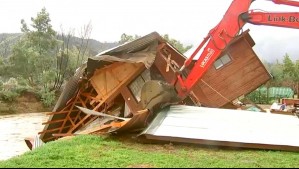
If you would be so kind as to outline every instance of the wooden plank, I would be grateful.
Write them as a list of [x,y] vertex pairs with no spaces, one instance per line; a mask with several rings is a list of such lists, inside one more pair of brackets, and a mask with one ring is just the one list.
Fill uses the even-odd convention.
[[88,125],[98,118],[99,117],[95,116],[91,118],[88,122],[84,123],[83,122],[82,128]]
[[74,122],[73,122],[71,117],[69,116],[67,116],[66,119],[71,122],[72,126],[75,126]]
[[[250,83],[248,83],[244,85],[238,89],[237,87],[232,94],[226,95],[224,96],[228,99],[226,99],[223,98],[219,96],[216,94],[211,94],[209,95],[209,99],[214,101],[210,101],[207,105],[209,105],[209,107],[219,107],[227,103],[228,101],[226,100],[231,100],[231,101],[240,96],[248,93],[256,88],[255,86],[254,88],[254,82]],[[259,76],[262,78],[267,78],[267,76]],[[199,96],[200,100],[203,97]],[[213,91],[209,92],[211,93]],[[206,100],[202,101],[205,102],[205,101]],[[259,78],[258,76],[257,78]]]
[[[65,111],[70,108],[72,104],[68,104],[59,112],[55,112],[49,113],[47,114],[53,116],[48,119],[52,118],[51,119],[55,118],[55,115],[64,114],[68,114],[73,112],[73,110],[69,111],[71,110]],[[55,128],[57,127],[52,125],[56,123],[51,123],[53,124],[45,124],[48,126],[45,126],[45,128],[46,130],[44,130],[45,132],[42,132],[40,137],[44,140],[48,140],[47,139],[45,136],[47,133],[47,131],[48,130],[55,129],[57,129]],[[71,99],[69,100],[75,100],[75,98],[79,95],[77,95]],[[62,126],[66,125],[65,124],[65,122],[63,122]],[[63,118],[65,118],[64,116]],[[80,93],[80,90],[79,91]]]
[[[50,124],[62,122],[65,120],[63,119],[59,119],[57,120],[48,121],[43,123],[41,124],[43,125]],[[73,118],[73,120],[74,120],[74,119]]]
[[[138,68],[137,64],[128,63],[124,63],[120,64],[118,63],[116,67],[113,67],[113,69],[106,69],[93,76],[90,80],[93,87],[94,87],[98,94],[97,99],[101,98],[113,91],[113,89],[117,87],[121,82],[126,80],[128,76],[129,75],[133,73]],[[112,63],[115,64],[117,63]]]
[[[206,82],[208,82],[212,81],[218,84],[219,83],[224,80],[228,77],[235,77],[232,75],[240,74],[240,71],[245,71],[243,70],[249,69],[254,65],[261,66],[257,60],[257,58],[252,57],[248,57],[248,55],[244,55],[244,58],[242,59],[235,59],[233,55],[230,55],[232,60],[231,63],[217,70],[212,66],[203,78]],[[214,78],[217,77],[219,78]]]
[[[83,107],[87,107],[86,104],[86,100],[88,100],[88,98],[85,99],[85,102],[82,100],[81,95],[78,97],[78,99],[83,106]],[[77,120],[81,117],[81,113],[83,112],[79,111],[76,116],[74,120],[74,123],[77,123]],[[75,126],[75,125],[76,124],[72,125]]]
[[[122,87],[127,85],[135,78],[141,73],[144,71],[145,67],[142,63],[138,63],[140,64],[134,64],[138,67],[137,68],[133,73],[128,76],[127,74],[125,79],[120,83],[109,93],[104,97],[103,97],[101,102],[95,107],[94,106],[93,110],[96,110],[101,106],[109,99],[115,98],[120,92],[122,88]],[[90,115],[86,115],[83,119],[74,126],[68,133],[70,133],[77,129],[82,123],[90,117],[92,116]]]
[[78,97],[78,99],[83,106],[83,107],[87,107],[85,102],[83,101],[81,97]]
[[119,94],[120,94],[121,89],[125,86],[126,86],[135,78],[141,73],[142,73],[145,68],[143,64],[138,64],[138,68],[136,69],[134,73],[133,73],[128,76],[127,74],[126,79],[125,79],[120,83],[109,93],[104,97],[103,97],[101,102],[96,106],[94,110],[98,109],[106,100],[110,99],[110,100],[114,98]]
[[299,99],[289,98],[282,98],[281,103],[286,103],[286,105],[292,105],[292,106],[296,104],[299,104]]
[[[52,115],[65,114],[71,112],[70,111],[68,110],[64,110],[66,111],[63,111],[59,112],[61,111],[57,112],[52,112],[45,115]],[[77,110],[71,110],[72,113],[73,112],[79,111]]]
[[84,124],[82,123],[90,117],[92,116],[90,115],[86,115],[83,119],[74,126],[73,125],[72,129],[71,129],[66,133],[70,133],[70,134],[75,130],[82,124]]
[[111,128],[112,126],[108,124],[99,126],[89,129],[79,132],[78,135],[90,134],[102,131],[103,130],[107,130]]
[[64,114],[69,112],[69,109],[72,104],[67,104],[63,109],[57,112],[53,112],[47,113],[47,115],[51,115]]
[[[37,133],[40,134],[44,134],[53,132],[61,129],[62,128],[54,128],[56,129],[42,130],[44,131]],[[64,126],[63,129],[65,129],[71,127],[71,125],[67,126]]]
[[138,110],[138,104],[132,93],[130,91],[128,87],[126,86],[122,88],[121,91],[120,91],[124,99],[132,113],[135,114]]
[[87,98],[92,100],[96,100],[96,97],[91,96],[90,93],[81,93],[81,95]]
[[165,57],[167,57],[162,55],[164,54],[158,53],[157,55],[154,63],[157,68],[159,71],[161,75],[162,75],[166,82],[171,83],[176,77],[175,78],[175,73],[174,73],[175,71],[170,67],[168,72],[165,71],[166,69],[167,62]]
[[[236,91],[234,90],[243,86],[249,82],[254,81],[259,87],[261,84],[261,82],[256,80],[255,78],[264,74],[266,73],[261,71],[264,69],[259,66],[255,67],[253,67],[249,69],[244,70],[244,72],[247,74],[243,76],[241,73],[237,73],[231,77],[227,77],[226,79],[221,82],[218,83],[214,81],[218,81],[218,80],[207,82],[205,83],[207,83],[219,92],[223,94],[224,95],[233,95],[235,94],[231,91]],[[257,86],[255,85],[254,85],[255,87]]]
[[[251,81],[247,83],[246,84],[239,88],[237,88],[234,90],[234,94],[237,98],[238,97],[242,95],[248,94],[249,92],[254,90],[255,89],[257,88],[255,87],[253,87],[257,84],[253,81]],[[265,79],[263,80],[267,79],[268,76],[266,75],[259,76],[259,75],[254,79],[260,80],[261,79]],[[219,100],[220,99],[214,99],[214,100],[217,104],[221,106],[225,104],[224,102]],[[232,100],[234,100],[231,95],[230,98]],[[246,91],[248,92],[245,92]]]
[[[76,99],[73,100],[75,101],[71,103],[70,111],[67,115],[68,117],[74,108],[75,104],[78,99],[79,96],[80,98],[80,93],[81,93],[83,86],[78,92],[76,96]],[[65,118],[65,120],[62,125],[61,128],[58,133],[61,133],[64,128],[63,127],[66,123],[67,122],[67,118]],[[74,126],[76,126],[75,124]]]
[[113,127],[121,128],[119,127],[121,127],[128,123],[128,121],[117,122],[113,121],[113,122],[109,124]]

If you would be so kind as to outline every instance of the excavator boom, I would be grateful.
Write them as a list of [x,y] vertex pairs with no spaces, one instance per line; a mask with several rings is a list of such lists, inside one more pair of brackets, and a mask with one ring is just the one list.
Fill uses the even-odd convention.
[[277,4],[281,4],[293,6],[299,7],[299,2],[298,1],[284,0],[270,0],[273,2]]
[[257,11],[252,10],[247,13],[242,14],[241,17],[243,20],[248,22],[249,23],[257,25],[264,25],[281,27],[292,28],[299,28],[299,12],[287,13],[282,13],[274,12],[270,13]]
[[[186,97],[190,92],[195,84],[201,79],[203,75],[221,54],[223,50],[227,48],[232,40],[237,36],[244,25],[248,23],[259,25],[263,25],[293,28],[299,29],[299,13],[297,12],[286,13],[276,12],[269,13],[267,12],[262,12],[253,10],[249,10],[251,4],[254,0],[233,0],[233,1],[222,19],[217,26],[210,30],[207,36],[203,42],[187,60],[180,70],[181,71],[190,64],[193,59],[204,45],[203,43],[206,43],[206,45],[195,64],[188,76],[184,79],[180,73],[177,77],[177,82],[175,85],[178,94],[182,99]],[[273,3],[280,4],[295,6],[299,7],[299,2],[295,1],[279,0],[272,0]]]
[[[223,18],[214,28],[210,30],[207,36],[208,39],[205,47],[199,58],[189,74],[184,80],[181,75],[177,75],[178,81],[176,85],[176,89],[180,97],[185,98],[191,90],[192,88],[208,69],[210,66],[217,58],[221,53],[228,45],[239,33],[241,29],[246,23],[240,18],[240,14],[247,12],[253,0],[234,0],[226,12]],[[185,63],[181,69],[181,71],[190,64],[194,57],[201,48],[198,48]]]
[[[239,35],[244,25],[247,23],[258,25],[263,25],[293,28],[299,29],[299,13],[297,12],[286,13],[276,12],[266,12],[251,10],[249,8],[254,0],[233,0],[221,21],[213,28],[209,31],[207,35],[191,56],[185,61],[183,66],[178,70],[178,74],[172,85],[175,92],[171,92],[176,101],[179,100],[184,100],[189,94],[195,85],[203,76],[214,62],[230,44],[234,38]],[[158,85],[154,85],[159,88],[151,91],[148,87],[151,85],[145,85],[148,89],[144,89],[145,93],[142,98],[145,100],[144,105],[152,105],[150,106],[144,106],[142,107],[150,109],[155,105],[160,104],[164,100],[155,100],[154,96],[163,97],[157,93],[152,93],[148,94],[148,92],[159,91],[165,91],[164,88],[169,92],[169,85],[165,85],[161,83]],[[203,47],[204,47],[198,59],[188,75],[184,76],[182,74],[183,70],[190,65],[194,58]],[[299,7],[299,1],[279,0],[270,0],[276,4],[281,4]],[[169,97],[168,93],[165,98]],[[169,100],[168,98],[165,103]]]

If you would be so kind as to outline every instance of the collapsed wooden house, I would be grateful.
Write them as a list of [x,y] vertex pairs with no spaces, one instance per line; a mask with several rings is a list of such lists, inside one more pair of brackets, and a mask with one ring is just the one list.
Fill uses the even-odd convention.
[[[131,42],[121,45],[107,51],[101,53],[94,57],[88,59],[87,63],[80,67],[66,85],[52,112],[48,113],[49,117],[48,121],[44,123],[44,130],[39,133],[42,140],[46,142],[65,136],[70,135],[84,128],[96,120],[100,130],[123,127],[123,123],[113,123],[113,120],[100,117],[82,112],[77,106],[119,117],[137,117],[140,113],[140,91],[143,84],[149,80],[161,80],[171,83],[175,75],[175,69],[181,67],[185,61],[185,57],[172,46],[168,43],[157,33],[154,32]],[[189,104],[216,108],[223,107],[230,103],[238,97],[249,93],[268,81],[271,77],[253,50],[254,42],[246,30],[242,35],[238,36],[223,53],[194,88],[185,102]],[[191,70],[189,66],[186,71]],[[139,117],[144,120],[146,117]]]

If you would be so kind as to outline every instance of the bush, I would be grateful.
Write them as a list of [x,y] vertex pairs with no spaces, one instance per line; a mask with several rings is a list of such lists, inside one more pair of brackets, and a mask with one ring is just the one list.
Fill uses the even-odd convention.
[[3,82],[0,78],[0,91],[4,90],[3,89]]
[[17,80],[18,84],[21,86],[25,87],[29,87],[28,82],[29,81],[21,77],[18,77]]
[[26,85],[21,85],[19,84],[17,79],[13,78],[11,78],[6,82],[1,82],[0,80],[0,99],[6,102],[11,102],[16,101],[16,100],[20,95],[21,93],[29,90],[31,88]]
[[0,94],[2,100],[7,102],[11,102],[16,101],[16,100],[19,95],[19,93],[17,93],[14,91],[1,91]]
[[47,89],[43,89],[45,88],[41,89],[38,93],[39,97],[40,97],[42,102],[45,107],[48,107],[53,106],[56,100],[56,95],[54,91],[50,91]]
[[0,93],[1,100],[8,102],[11,102],[16,100],[16,99],[19,95],[19,94],[16,90],[18,85],[17,80],[15,78],[11,78],[6,82],[2,82],[1,87],[2,85]]

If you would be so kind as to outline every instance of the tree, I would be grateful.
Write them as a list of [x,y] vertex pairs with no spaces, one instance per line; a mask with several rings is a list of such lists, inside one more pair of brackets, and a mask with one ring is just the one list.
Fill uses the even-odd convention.
[[22,37],[13,48],[12,55],[10,58],[11,68],[15,76],[20,76],[28,80],[31,86],[44,86],[45,89],[54,81],[54,77],[46,76],[48,78],[45,83],[45,78],[44,74],[48,72],[48,73],[52,74],[54,70],[55,60],[55,47],[57,46],[56,33],[51,27],[49,14],[44,7],[37,15],[35,18],[31,18],[32,23],[29,27],[23,19],[21,21],[21,30],[23,33]]
[[[56,48],[56,62],[55,77],[55,81],[53,86],[51,90],[59,90],[61,87],[64,81],[68,71],[70,68],[70,63],[69,65],[70,59],[70,51],[71,49],[70,40],[74,35],[74,30],[70,29],[66,34],[62,26],[61,27],[61,33],[57,35],[58,44]],[[71,70],[73,71],[75,68],[72,67]]]
[[7,58],[9,53],[10,47],[9,38],[7,37],[2,36],[1,40],[0,41],[0,50],[1,48],[0,53],[0,57]]
[[[162,36],[166,41],[176,48],[179,52],[184,53],[193,47],[191,46],[193,45],[184,46],[180,41],[170,38],[168,34],[166,34]],[[121,44],[125,44],[123,43],[129,42],[141,37],[142,36],[136,35],[128,35],[124,33],[121,36],[121,38],[119,42]]]
[[[4,74],[5,68],[4,70],[5,65],[4,62],[4,58],[2,57],[0,57],[0,77],[6,75]],[[1,79],[0,78],[0,80],[1,80]]]
[[294,89],[295,89],[296,84],[295,80],[297,75],[296,74],[295,65],[291,59],[290,58],[288,54],[287,53],[284,57],[283,62],[283,78],[284,80],[283,85],[286,86],[290,87]]
[[270,83],[269,87],[274,86],[281,86],[283,81],[284,76],[283,75],[283,64],[279,63],[279,62],[278,60],[275,64],[271,65],[270,70],[270,72],[273,77],[273,79],[268,83]]
[[292,78],[294,76],[295,70],[295,66],[291,59],[290,58],[288,54],[287,53],[284,57],[283,62],[283,72],[286,78],[288,76]]
[[298,96],[299,90],[299,60],[297,60],[294,66],[295,68],[294,74],[294,78],[295,86],[294,85],[296,93]]
[[142,36],[134,35],[135,36],[125,34],[124,32],[121,36],[121,38],[119,42],[117,43],[123,44],[127,42],[128,42],[132,41],[141,37]]
[[78,54],[77,53],[77,58],[76,67],[78,67],[86,60],[87,56],[88,55],[86,55],[89,43],[91,33],[92,29],[92,26],[90,21],[88,24],[83,26],[80,31],[79,33],[80,37],[80,45],[77,46]]
[[170,38],[168,34],[164,34],[166,35],[163,35],[163,38],[166,40],[180,52],[183,53],[187,52],[188,50],[192,48],[192,45],[185,46],[179,41],[175,39]]
[[50,24],[51,20],[48,13],[45,8],[42,8],[41,12],[37,14],[36,18],[31,18],[32,24],[31,23],[32,30],[29,29],[27,25],[23,19],[21,20],[22,28],[21,27],[22,32],[26,34],[26,35],[30,41],[38,51],[40,55],[46,54],[47,52],[48,54],[50,50],[56,49],[55,48],[57,44],[56,35],[56,31],[52,29],[52,25]]
[[26,40],[22,39],[13,47],[12,55],[9,59],[10,65],[9,69],[12,70],[9,72],[12,72],[12,76],[16,76],[15,77],[19,76],[23,78],[28,80],[29,84],[33,86],[35,84],[34,80],[37,72],[36,70],[36,66],[37,62],[36,60],[38,56],[37,52],[36,52],[30,47],[28,47],[29,45]]

